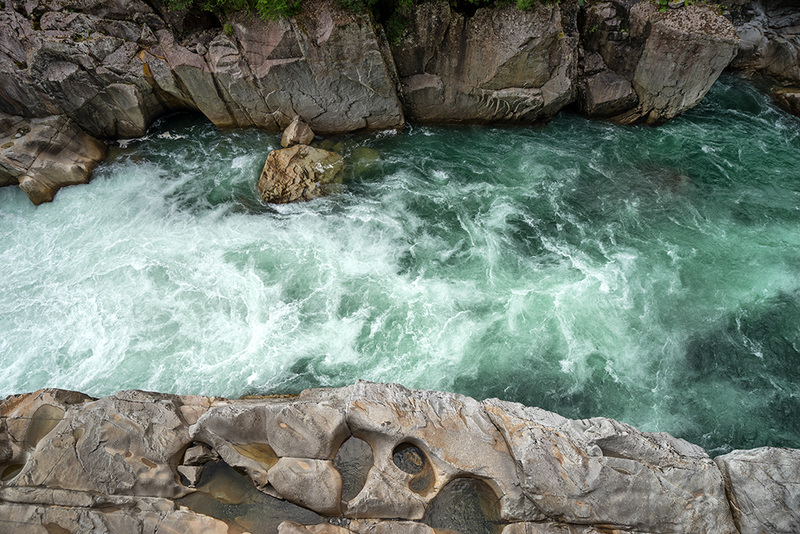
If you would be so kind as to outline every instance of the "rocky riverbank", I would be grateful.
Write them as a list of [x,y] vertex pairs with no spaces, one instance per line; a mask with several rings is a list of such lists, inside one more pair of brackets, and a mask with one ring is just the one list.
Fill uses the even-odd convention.
[[76,392],[47,390],[9,397],[0,406],[0,522],[4,533],[96,532],[181,532],[380,533],[409,532],[598,533],[621,532],[660,533],[787,533],[800,531],[800,450],[769,448],[737,451],[712,459],[701,448],[664,433],[645,433],[612,419],[569,420],[554,413],[496,399],[480,401],[454,394],[406,389],[399,385],[359,382],[346,388],[308,390],[297,396],[234,400],[130,391],[97,400]]
[[[140,0],[36,0],[4,2],[0,17],[0,185],[21,185],[35,203],[51,200],[60,186],[87,181],[95,164],[103,158],[102,141],[141,136],[156,118],[177,110],[197,110],[221,128],[254,127],[280,131],[297,115],[320,134],[404,127],[406,117],[416,122],[542,122],[569,105],[588,115],[626,123],[659,124],[697,104],[728,65],[744,73],[770,76],[785,85],[800,84],[797,39],[800,17],[782,0],[762,0],[734,6],[725,14],[715,5],[677,6],[662,13],[651,2],[593,2],[579,7],[577,0],[536,5],[527,12],[508,6],[481,8],[471,15],[455,11],[446,0],[432,0],[416,6],[410,25],[399,40],[388,42],[382,25],[368,13],[354,14],[336,7],[332,0],[306,3],[301,16],[271,23],[243,13],[173,12],[160,3]],[[797,92],[783,87],[779,100],[789,109],[797,109]],[[56,125],[62,137],[53,137],[49,129],[34,127],[40,121]]]

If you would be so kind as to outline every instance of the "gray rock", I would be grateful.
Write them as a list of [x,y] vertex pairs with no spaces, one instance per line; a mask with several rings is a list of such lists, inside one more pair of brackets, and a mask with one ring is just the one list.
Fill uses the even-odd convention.
[[736,532],[725,495],[721,474],[712,460],[700,448],[666,435],[645,434],[625,424],[603,418],[574,421],[543,410],[492,399],[482,404],[509,444],[520,473],[520,483],[525,494],[546,517],[557,518],[566,523],[608,525],[625,530],[659,533],[678,532]]
[[612,81],[607,78],[589,78],[584,82],[581,106],[588,111],[600,103],[601,115],[605,115],[601,106],[606,105],[617,113],[611,120],[623,123],[642,122],[658,124],[676,116],[696,105],[705,95],[736,53],[739,39],[732,24],[710,6],[693,5],[660,12],[654,4],[648,2],[616,3],[607,2],[588,6],[581,38],[588,54],[597,53],[612,72],[631,83],[638,99],[630,98],[626,93],[626,87],[617,80],[613,88],[604,89],[601,82]]
[[303,200],[310,200],[325,195],[340,176],[344,168],[343,158],[336,153],[303,145],[296,145],[289,148],[272,151],[268,156],[257,187],[262,199],[268,203],[285,203]]
[[635,107],[638,103],[638,98],[630,82],[624,77],[609,70],[604,70],[584,80],[581,87],[582,98],[581,102],[584,113],[591,117],[608,117],[620,114]]
[[650,28],[641,57],[633,75],[632,83],[639,97],[640,103],[636,113],[649,124],[658,124],[676,116],[693,107],[705,96],[711,87],[736,54],[738,40],[733,25],[710,6],[694,5],[657,14],[654,4],[642,3],[632,7],[632,17],[641,19],[637,24],[646,24]]
[[314,132],[309,126],[298,117],[295,117],[286,129],[284,130],[281,141],[281,146],[284,148],[288,148],[295,145],[310,145],[315,136]]
[[746,3],[741,16],[743,22],[736,28],[740,39],[737,54],[731,65],[734,69],[749,75],[758,74],[768,76],[783,85],[800,86],[800,16],[794,3],[777,0],[756,0]]
[[179,483],[174,466],[177,457],[190,442],[188,434],[189,423],[194,421],[198,411],[208,409],[208,399],[154,394],[133,391],[119,393],[111,397],[70,407],[61,421],[38,444],[13,482],[13,486],[39,486],[69,489],[109,495],[142,495],[173,498],[185,495],[188,490]]
[[282,457],[268,472],[269,481],[272,486],[282,497],[291,502],[310,509],[318,513],[331,516],[341,515],[341,508],[342,480],[332,461]]
[[[346,505],[345,513],[352,516],[378,518],[421,519],[427,505],[445,485],[457,477],[474,477],[486,481],[495,492],[499,500],[502,520],[512,520],[542,518],[531,505],[527,507],[517,479],[517,469],[505,441],[479,403],[472,399],[452,394],[412,390],[396,385],[359,382],[352,386],[347,408],[347,422],[353,435],[369,443],[374,453],[374,465],[361,492]],[[423,456],[420,470],[403,470],[395,458],[405,444],[415,445]]]
[[800,532],[800,450],[766,447],[745,451],[739,450],[717,457],[715,461],[724,475],[728,488],[732,509],[737,526],[741,534],[755,534],[765,532],[784,534]]
[[392,50],[402,84],[403,101],[409,116],[422,122],[487,122],[498,121],[531,122],[551,117],[573,99],[576,59],[574,39],[563,25],[558,3],[537,4],[529,11],[520,11],[511,6],[478,9],[473,17],[467,18],[451,9],[446,0],[420,3],[415,9],[411,23],[399,43],[392,45]]

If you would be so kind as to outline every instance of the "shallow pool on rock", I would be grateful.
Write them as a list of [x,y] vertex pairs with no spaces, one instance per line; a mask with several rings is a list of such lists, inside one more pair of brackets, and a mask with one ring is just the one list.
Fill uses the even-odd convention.
[[454,391],[480,398],[496,396],[550,409],[570,417],[611,416],[650,431],[667,431],[700,444],[714,453],[769,444],[800,447],[800,169],[800,121],[778,110],[756,88],[725,77],[698,108],[659,128],[619,126],[562,114],[544,128],[410,127],[404,132],[326,140],[351,157],[350,173],[340,193],[304,204],[264,206],[254,188],[268,151],[277,147],[279,136],[255,131],[219,131],[199,118],[180,116],[162,119],[145,138],[124,143],[96,172],[92,184],[62,189],[54,203],[35,208],[17,188],[0,189],[0,368],[0,396],[49,386],[80,390],[97,396],[128,388],[227,396],[295,392],[306,387],[349,384],[357,379],[400,382],[406,386]]

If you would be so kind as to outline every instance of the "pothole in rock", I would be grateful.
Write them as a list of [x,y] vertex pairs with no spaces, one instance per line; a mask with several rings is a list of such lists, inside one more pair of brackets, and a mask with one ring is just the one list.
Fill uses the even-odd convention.
[[253,484],[249,477],[220,460],[205,463],[199,480],[196,486],[198,491],[177,500],[178,504],[186,506],[195,512],[210,516],[224,521],[232,527],[231,532],[249,532],[253,534],[276,534],[280,523],[289,520],[304,524],[317,524],[325,521],[321,516],[307,509],[262,493]]
[[432,466],[425,453],[416,445],[409,443],[402,443],[394,448],[392,458],[393,462],[400,470],[413,476],[409,484],[411,490],[417,493],[423,494],[429,491],[433,487],[435,480],[435,475]]
[[351,436],[340,447],[334,460],[334,465],[341,475],[342,481],[342,501],[347,502],[356,497],[366,483],[369,471],[374,463],[374,455],[371,447],[367,442]]
[[422,522],[437,530],[458,532],[460,534],[492,534],[499,525],[499,498],[487,483],[481,480],[469,478],[459,478],[448,483],[431,502],[428,506]]
[[51,431],[52,431],[59,422],[63,419],[65,412],[62,408],[46,404],[42,404],[34,413],[26,432],[24,443],[26,447],[35,448],[39,441]]

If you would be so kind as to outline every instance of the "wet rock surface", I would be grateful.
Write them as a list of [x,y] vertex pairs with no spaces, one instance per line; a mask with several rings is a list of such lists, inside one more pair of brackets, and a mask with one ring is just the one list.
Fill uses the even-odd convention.
[[712,460],[701,448],[666,434],[649,434],[610,419],[571,420],[543,410],[494,399],[481,402],[455,394],[410,390],[397,385],[360,382],[341,389],[309,390],[296,397],[231,400],[129,391],[98,400],[73,392],[49,390],[9,397],[0,405],[0,513],[13,532],[73,532],[90,523],[96,532],[237,532],[301,534],[442,532],[526,534],[580,532],[796,532],[799,524],[800,451],[771,448],[732,452]]
[[261,198],[268,203],[283,203],[312,200],[326,194],[339,179],[344,169],[344,162],[341,156],[333,152],[304,145],[295,145],[289,148],[270,152],[257,185]]

